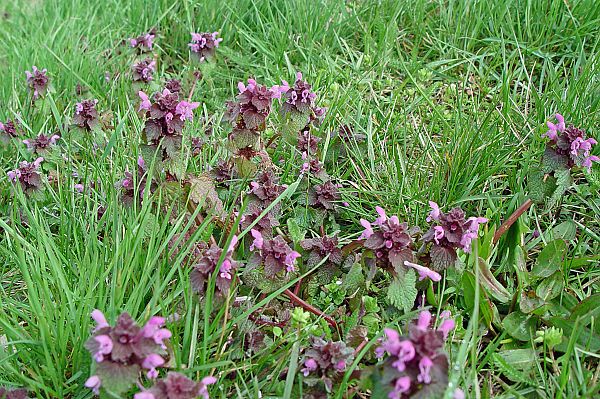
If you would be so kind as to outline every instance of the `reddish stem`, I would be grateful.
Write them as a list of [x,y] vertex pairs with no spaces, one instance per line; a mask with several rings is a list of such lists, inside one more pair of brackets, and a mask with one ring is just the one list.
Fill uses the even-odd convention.
[[355,350],[354,354],[356,355],[365,347],[368,342],[367,340],[363,340],[358,346]]
[[498,242],[502,235],[506,233],[510,227],[514,224],[519,217],[530,208],[533,203],[531,199],[528,199],[518,208],[506,219],[495,233],[493,239],[492,243],[495,244]]
[[302,281],[302,278],[300,278],[297,283],[295,287],[293,292],[294,292],[295,295],[298,295],[299,293]]
[[318,309],[309,304],[302,299],[296,295],[290,290],[286,289],[283,293],[289,298],[291,302],[295,304],[316,315],[321,317],[327,321],[330,325],[336,329],[338,328],[337,322],[330,316]]

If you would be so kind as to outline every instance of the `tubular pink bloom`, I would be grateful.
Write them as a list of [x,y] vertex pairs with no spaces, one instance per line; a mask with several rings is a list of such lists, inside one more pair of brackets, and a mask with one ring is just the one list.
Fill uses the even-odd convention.
[[418,328],[424,331],[427,330],[431,322],[432,317],[431,313],[427,310],[423,310],[425,311],[420,312],[418,319],[417,324],[416,324]]
[[107,335],[100,335],[93,338],[98,344],[98,348],[94,354],[94,359],[98,362],[102,362],[104,359],[104,355],[108,355],[112,352],[113,344],[112,339]]
[[425,279],[425,278],[429,278],[433,281],[436,282],[441,280],[441,275],[438,273],[424,266],[419,265],[411,262],[406,261],[404,262],[405,266],[414,268],[418,273],[419,275],[419,281],[421,281]]
[[14,182],[18,181],[17,180],[20,176],[20,171],[18,170],[13,170],[6,173],[10,181]]
[[436,244],[439,244],[439,240],[443,238],[444,236],[444,230],[442,226],[435,226],[434,229],[434,240]]
[[142,156],[141,155],[139,156],[138,157],[137,163],[140,168],[145,169],[145,162]]
[[293,251],[288,254],[287,255],[284,262],[286,264],[288,273],[289,272],[293,272],[295,269],[294,264],[297,258],[301,256],[297,251]]
[[455,328],[455,321],[452,319],[445,319],[441,324],[438,329],[440,331],[443,333],[444,339],[447,339],[449,332]]
[[155,368],[161,366],[165,363],[162,357],[156,354],[151,354],[145,358],[142,363],[142,367],[149,370],[146,376],[150,379],[154,379],[158,377],[158,372]]
[[410,391],[411,381],[410,377],[406,376],[402,376],[397,379],[393,390],[389,393],[388,398],[391,399],[401,399],[404,393]]
[[264,239],[261,233],[255,229],[251,229],[251,234],[254,239],[253,242],[250,247],[250,251],[253,251],[257,249],[262,249],[264,243]]
[[177,104],[176,108],[176,112],[179,116],[180,120],[184,121],[187,120],[193,120],[193,110],[197,108],[200,104],[199,102],[194,102],[190,103],[186,101],[182,101]]
[[142,101],[138,110],[138,111],[145,110],[149,111],[151,107],[151,103],[147,94],[142,91],[139,91],[138,94],[139,96]]
[[201,386],[198,392],[198,395],[202,396],[203,399],[209,399],[209,395],[208,393],[207,386],[210,385],[214,384],[217,380],[215,377],[209,376],[208,377],[204,377],[201,381]]
[[233,236],[230,243],[228,248],[227,253],[232,253],[235,249],[236,244],[237,246],[238,241],[238,237],[237,235],[233,235]]
[[246,91],[246,87],[243,82],[239,81],[241,82],[238,82],[238,89],[240,93],[242,93]]
[[84,188],[83,184],[76,184],[75,183],[74,188],[78,193],[83,193],[84,189]]
[[591,170],[593,161],[594,162],[600,162],[600,158],[597,156],[593,155],[584,159],[584,160],[582,163],[582,167],[587,168],[589,173],[590,169]]
[[387,219],[387,217],[386,213],[384,209],[378,206],[376,206],[375,209],[379,216],[375,221],[374,224],[376,225],[380,225],[384,223]]
[[375,351],[377,358],[382,358],[386,352],[391,355],[396,355],[399,351],[401,346],[400,337],[399,333],[396,330],[388,328],[384,328],[384,332],[386,339],[382,341],[381,346],[377,347]]
[[563,132],[564,131],[566,127],[565,125],[564,118],[561,114],[557,113],[556,112],[555,116],[558,122],[557,129],[561,132]]
[[451,312],[448,310],[446,310],[441,312],[440,317],[442,320],[445,319],[447,319],[451,317]]
[[439,220],[440,214],[440,209],[437,203],[429,200],[429,204],[432,209],[426,219],[427,222],[430,222],[434,220]]
[[76,114],[80,114],[83,110],[84,108],[82,103],[77,103],[76,106]]
[[55,143],[56,145],[57,140],[61,139],[59,135],[54,135],[52,136],[51,136],[50,140],[50,144],[54,145]]
[[311,372],[316,370],[317,368],[317,364],[315,360],[313,359],[307,359],[304,363],[305,367],[301,370],[303,374],[305,377],[309,375],[310,373]]
[[144,326],[140,332],[145,338],[150,338],[154,336],[159,329],[163,326],[165,322],[165,318],[158,316],[152,316]]
[[99,390],[101,386],[101,382],[100,378],[96,375],[94,375],[89,377],[86,381],[84,385],[88,388],[92,390],[94,394],[99,395]]
[[398,359],[391,365],[401,372],[404,371],[406,367],[405,363],[409,362],[414,359],[415,355],[415,349],[411,341],[405,340],[406,341],[401,341],[396,355]]
[[142,392],[137,393],[134,395],[134,399],[155,399],[155,397],[152,393],[147,391],[144,391]]
[[341,360],[337,362],[335,366],[334,366],[337,370],[342,371],[346,368],[346,362],[343,360]]
[[229,280],[233,279],[232,278],[231,272],[232,266],[232,265],[230,261],[226,259],[227,260],[224,260],[221,266],[219,271],[220,273],[220,277]]
[[453,399],[465,399],[465,395],[463,391],[459,388],[456,388],[456,389],[453,394]]
[[105,317],[101,311],[97,309],[95,309],[91,314],[92,319],[97,323],[95,330],[98,330],[105,327],[109,327],[109,325]]
[[43,157],[39,157],[35,160],[34,160],[33,164],[34,164],[36,168],[40,166],[40,165],[44,160],[44,158]]
[[417,377],[418,382],[425,383],[423,384],[428,384],[431,382],[431,378],[430,371],[433,365],[433,363],[429,357],[424,357],[420,360],[419,365],[420,374]]
[[166,345],[162,342],[166,339],[169,339],[172,335],[172,334],[168,329],[162,328],[157,331],[152,337],[155,343],[161,345],[162,349],[166,349]]

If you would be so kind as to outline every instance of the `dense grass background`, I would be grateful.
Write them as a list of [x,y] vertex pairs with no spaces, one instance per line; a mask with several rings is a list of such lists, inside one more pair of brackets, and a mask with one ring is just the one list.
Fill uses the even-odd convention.
[[[333,160],[328,172],[345,182],[344,196],[356,228],[341,232],[343,238],[355,237],[360,216],[372,215],[377,204],[413,223],[423,223],[430,198],[448,207],[458,204],[474,212],[487,213],[496,224],[517,206],[527,166],[537,161],[543,149],[544,122],[558,111],[596,137],[600,118],[600,6],[595,0],[571,1],[331,1],[327,0],[235,1],[120,1],[40,0],[11,2],[0,0],[0,120],[19,118],[30,136],[61,128],[74,109],[76,83],[89,87],[88,97],[99,99],[99,109],[113,111],[115,129],[107,151],[81,160],[78,169],[86,182],[99,181],[105,191],[82,197],[74,194],[68,174],[51,193],[53,204],[41,208],[9,194],[7,178],[1,176],[0,231],[0,382],[28,386],[41,398],[83,398],[92,395],[82,386],[89,373],[90,356],[82,347],[90,332],[90,310],[100,307],[112,319],[124,309],[140,320],[150,315],[179,313],[183,319],[174,335],[175,361],[201,376],[214,369],[239,372],[212,387],[213,397],[266,397],[277,390],[277,375],[288,362],[291,340],[282,340],[277,352],[233,362],[230,347],[223,346],[232,325],[243,320],[224,321],[223,314],[209,319],[190,291],[187,273],[176,267],[184,255],[174,260],[163,255],[169,239],[189,227],[182,220],[175,226],[146,207],[135,213],[121,208],[113,183],[135,165],[141,122],[135,113],[137,101],[127,77],[104,81],[106,71],[113,76],[129,69],[130,56],[114,52],[120,41],[157,27],[158,76],[185,76],[191,72],[187,47],[190,31],[219,31],[224,39],[215,66],[208,70],[193,99],[201,102],[206,119],[220,121],[224,101],[234,96],[237,82],[251,76],[270,85],[292,77],[300,69],[320,94],[320,103],[330,108],[321,132],[322,136],[347,123],[367,137],[366,149],[356,147],[349,163]],[[462,342],[469,359],[451,370],[453,382],[472,389],[473,397],[520,397],[529,393],[546,397],[586,397],[598,381],[598,368],[588,373],[583,359],[598,355],[570,352],[564,374],[536,365],[534,386],[521,382],[511,387],[496,375],[490,355],[506,337],[500,333],[491,341],[474,328],[471,340]],[[600,247],[599,175],[597,166],[587,186],[565,199],[563,214],[549,215],[530,211],[527,224],[548,229],[563,220],[573,219],[581,231],[570,255],[574,260],[597,254]],[[33,65],[48,69],[54,89],[49,109],[42,113],[29,107],[24,72]],[[567,272],[570,291],[581,300],[599,289],[600,271],[596,262],[583,273]],[[2,152],[1,167],[6,172],[27,154],[23,147]],[[202,170],[222,156],[224,150],[210,147],[192,167]],[[94,221],[98,204],[106,204],[109,215],[100,228]],[[191,132],[204,130],[202,118],[196,118]],[[213,135],[224,138],[227,133],[216,123]],[[21,229],[17,216],[27,220],[30,228]],[[273,372],[256,376],[255,371],[270,367]],[[97,240],[100,229],[108,240]]]

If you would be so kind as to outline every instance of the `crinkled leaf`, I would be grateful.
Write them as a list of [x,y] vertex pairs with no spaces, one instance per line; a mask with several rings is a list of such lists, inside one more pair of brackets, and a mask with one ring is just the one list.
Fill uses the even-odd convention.
[[432,269],[439,272],[451,267],[455,264],[457,257],[456,251],[452,248],[449,248],[441,246],[433,245],[430,251],[431,263]]
[[568,241],[574,240],[576,238],[577,230],[577,226],[573,220],[566,220],[553,228],[552,233],[555,238],[559,238]]
[[388,259],[394,268],[396,274],[402,274],[406,268],[404,264],[405,261],[411,262],[414,261],[414,255],[411,249],[405,249],[400,251],[393,250],[389,251]]
[[573,183],[573,179],[570,173],[570,169],[563,169],[555,172],[555,181],[556,187],[549,200],[548,205],[551,208],[557,205],[562,199],[566,191],[570,188]]
[[392,305],[406,313],[410,311],[413,308],[418,292],[415,286],[416,284],[416,273],[412,269],[404,273],[399,274],[392,282],[388,288],[387,296],[388,300]]
[[306,234],[306,230],[302,228],[301,228],[297,220],[293,218],[288,218],[287,223],[289,235],[293,242],[297,243],[303,240]]
[[140,367],[134,364],[128,366],[110,362],[97,363],[95,374],[101,379],[103,389],[110,393],[117,395],[121,395],[130,389],[136,382],[140,373]]
[[511,349],[499,352],[492,355],[495,364],[507,378],[515,382],[520,382],[529,385],[536,385],[536,382],[531,378],[532,364],[535,364],[537,358],[537,354],[534,349]]
[[550,173],[557,170],[564,169],[568,167],[568,156],[559,154],[553,149],[548,145],[547,145],[542,158],[542,171],[545,173]]
[[220,198],[219,198],[212,179],[207,174],[203,174],[197,177],[192,177],[189,179],[190,185],[190,199],[197,204],[203,207],[208,213],[212,213],[222,220],[226,217],[223,204]]
[[543,204],[546,200],[546,198],[550,197],[554,192],[556,188],[555,178],[546,174],[540,169],[535,168],[528,172],[527,179],[527,184],[529,193],[529,197],[534,203]]
[[546,303],[540,298],[539,298],[534,290],[522,290],[519,305],[520,310],[524,313],[529,314],[542,307]]

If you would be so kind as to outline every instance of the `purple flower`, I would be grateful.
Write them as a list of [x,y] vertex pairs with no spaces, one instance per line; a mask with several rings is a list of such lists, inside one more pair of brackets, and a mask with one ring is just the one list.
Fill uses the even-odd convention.
[[93,319],[97,324],[97,325],[94,331],[99,330],[109,326],[109,325],[104,315],[100,310],[96,309],[91,313],[92,320]]
[[428,268],[411,262],[405,261],[404,264],[405,266],[413,268],[418,272],[419,276],[419,281],[421,281],[427,278],[431,279],[432,281],[436,282],[441,280],[441,275],[438,273]]
[[163,358],[156,354],[152,353],[145,358],[142,363],[142,367],[148,370],[147,377],[151,379],[156,379],[158,376],[158,372],[156,368],[161,366],[165,363]]
[[181,90],[182,89],[180,80],[175,79],[171,79],[165,83],[165,88],[169,90],[172,93],[179,93]]
[[262,234],[258,231],[254,229],[251,229],[251,234],[254,240],[250,247],[250,251],[253,251],[257,249],[259,250],[263,248],[264,240]]
[[361,218],[359,223],[363,226],[364,230],[359,238],[360,239],[367,239],[373,235],[374,233],[373,227],[372,227],[371,223],[366,220]]
[[[193,269],[190,275],[193,290],[203,295],[210,280],[211,276],[217,268],[218,262],[222,254],[223,250],[214,243],[209,248],[202,250],[193,263]],[[232,273],[239,267],[239,262],[232,259],[234,247],[230,245],[223,261],[219,267],[219,271],[216,278],[216,295],[222,297],[228,293],[232,280]],[[237,236],[235,240],[231,240],[234,246],[237,241]]]
[[142,91],[139,91],[138,94],[141,100],[142,100],[139,108],[138,111],[144,110],[149,111],[151,106],[151,103],[147,94]]
[[105,355],[109,355],[112,351],[113,345],[111,338],[107,335],[99,335],[93,338],[96,342],[96,349],[93,353],[93,356],[96,362],[102,362]]
[[388,395],[388,399],[401,399],[404,393],[408,392],[411,386],[411,380],[409,376],[404,376],[398,378],[395,383],[394,388]]
[[18,124],[11,120],[8,120],[4,123],[0,122],[0,140],[4,142],[8,142],[11,139],[19,136],[19,129],[17,128]]
[[42,176],[40,173],[40,165],[45,159],[39,156],[35,161],[31,162],[23,161],[19,163],[19,168],[7,172],[8,179],[16,184],[19,183],[23,192],[29,195],[41,190],[42,186]]
[[49,80],[46,69],[40,70],[34,65],[31,72],[26,70],[25,72],[27,79],[27,83],[33,92],[33,97],[35,101],[39,96],[45,94],[48,88]]
[[134,395],[134,399],[156,399],[154,395],[151,392],[145,391],[137,393]]
[[328,257],[328,261],[332,264],[338,266],[342,264],[343,258],[342,250],[338,246],[338,238],[335,236],[329,236],[325,235],[325,236],[302,240],[300,243],[303,249],[309,252],[306,262],[306,265],[311,268],[322,262],[325,257]]
[[177,105],[176,109],[176,113],[182,121],[189,120],[193,120],[193,113],[192,111],[197,108],[200,104],[199,102],[194,102],[190,103],[186,101],[182,101]]
[[214,56],[216,49],[219,45],[219,43],[224,39],[218,38],[219,32],[214,32],[212,33],[191,33],[192,40],[188,45],[192,53],[198,57],[199,61],[203,61],[208,58],[212,58]]
[[98,100],[84,100],[76,104],[75,111],[73,118],[73,123],[77,126],[86,130],[89,131],[96,129],[99,125],[99,115],[95,107],[97,106]]
[[88,388],[92,390],[94,394],[99,395],[99,390],[101,386],[101,382],[100,378],[96,375],[94,375],[89,377],[86,381],[84,385]]
[[57,140],[60,139],[60,136],[55,134],[49,137],[43,134],[39,134],[36,138],[23,140],[23,143],[27,145],[28,149],[33,152],[41,155],[47,153],[51,148],[51,147],[55,145]]
[[559,114],[555,114],[559,124],[547,123],[549,130],[541,136],[546,137],[551,141],[547,145],[544,157],[550,157],[557,161],[562,163],[566,167],[571,168],[575,166],[583,167],[589,170],[592,166],[593,162],[600,162],[600,157],[591,154],[593,147],[598,142],[593,138],[586,138],[585,130],[574,127],[573,125],[565,126],[564,118]]
[[153,40],[156,35],[151,32],[149,33],[143,34],[135,38],[129,39],[130,44],[132,48],[136,48],[141,52],[152,50],[153,46]]
[[[284,239],[279,235],[274,238],[268,238],[264,237],[257,232],[252,235],[256,235],[252,244],[254,252],[250,258],[249,263],[255,266],[264,265],[265,277],[273,279],[277,275],[284,270],[292,273],[295,269],[295,265],[296,259],[301,255],[297,252],[292,250]],[[258,243],[261,247],[256,247]]]
[[[215,383],[217,378],[211,377],[205,377],[199,382],[194,381],[182,374],[174,372],[169,372],[166,378],[157,380],[152,388],[145,392],[152,394],[154,399],[195,399],[201,396],[202,398],[207,399],[209,398],[207,386]],[[150,396],[146,396],[142,399],[150,398]]]
[[137,63],[132,66],[133,80],[137,82],[141,82],[146,83],[150,82],[153,78],[153,74],[155,71],[156,61],[150,58],[141,61]]
[[306,378],[311,372],[316,371],[318,366],[316,361],[313,359],[306,359],[304,363],[305,367],[301,370],[303,374]]
[[339,380],[348,364],[351,364],[354,359],[354,349],[348,346],[342,341],[333,342],[325,340],[321,338],[312,336],[310,339],[311,343],[310,347],[305,351],[303,363],[305,367],[300,370],[306,378],[310,375],[312,378],[319,379],[324,384],[326,392],[332,392],[333,383]]

